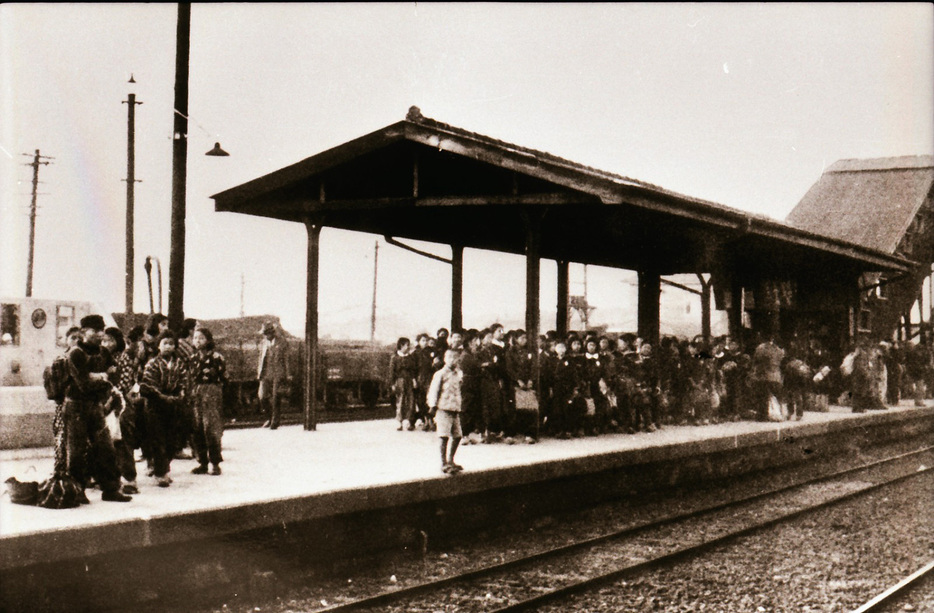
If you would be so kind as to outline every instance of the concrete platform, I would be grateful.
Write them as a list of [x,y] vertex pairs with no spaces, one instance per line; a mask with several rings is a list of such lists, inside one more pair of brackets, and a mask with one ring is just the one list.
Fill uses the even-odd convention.
[[[880,426],[893,432],[934,430],[934,406],[918,409],[908,405],[856,415],[839,406],[826,413],[807,413],[803,422],[766,423],[738,422],[699,427],[671,426],[657,432],[564,440],[546,439],[536,444],[462,446],[456,458],[467,470],[458,476],[441,474],[437,436],[426,432],[397,432],[391,420],[320,425],[316,432],[307,432],[296,426],[268,429],[232,430],[225,433],[223,476],[195,476],[188,471],[196,465],[193,460],[174,460],[172,467],[173,485],[163,490],[150,478],[139,478],[141,491],[130,504],[101,502],[97,491],[90,491],[91,504],[76,509],[52,510],[11,504],[8,495],[0,499],[0,571],[123,551],[177,544],[242,532],[473,495],[487,491],[534,486],[549,481],[582,477],[635,466],[670,465],[651,477],[675,484],[679,471],[687,475],[688,459],[702,458],[701,465],[718,474],[767,467],[846,442],[850,438]],[[52,472],[51,448],[0,452],[0,480],[15,475],[20,479],[41,481]],[[716,455],[798,441],[792,452],[743,454],[728,462],[710,460]],[[630,474],[627,487],[636,487]]]

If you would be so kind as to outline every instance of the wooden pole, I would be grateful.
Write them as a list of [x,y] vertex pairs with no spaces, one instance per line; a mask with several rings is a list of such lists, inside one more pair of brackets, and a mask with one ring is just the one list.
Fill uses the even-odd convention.
[[130,93],[124,103],[128,104],[127,160],[126,223],[126,251],[125,274],[125,314],[132,314],[134,310],[135,264],[134,230],[135,192],[135,106],[143,102],[137,102],[135,93]]
[[186,206],[188,107],[190,30],[191,5],[181,2],[178,7],[175,89],[173,117],[173,157],[172,180],[171,233],[169,271],[168,316],[172,329],[179,330],[183,319],[185,260]]

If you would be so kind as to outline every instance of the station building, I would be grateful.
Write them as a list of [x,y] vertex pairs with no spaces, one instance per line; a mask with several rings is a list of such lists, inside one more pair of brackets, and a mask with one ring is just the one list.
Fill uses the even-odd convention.
[[[871,249],[913,261],[914,265],[900,273],[865,272],[860,279],[860,301],[850,325],[850,333],[868,333],[880,339],[910,340],[919,336],[928,343],[934,314],[934,294],[932,289],[934,258],[934,156],[905,156],[890,158],[840,160],[827,169],[785,220],[791,226],[859,244]],[[918,313],[917,321],[911,321],[915,306]]]

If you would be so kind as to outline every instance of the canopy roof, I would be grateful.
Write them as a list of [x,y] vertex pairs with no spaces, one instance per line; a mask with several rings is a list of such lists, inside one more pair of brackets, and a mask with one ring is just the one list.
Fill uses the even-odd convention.
[[527,219],[536,220],[541,232],[540,255],[545,258],[662,273],[708,272],[717,266],[729,266],[738,275],[783,275],[792,270],[833,270],[839,273],[903,270],[911,263],[902,258],[714,203],[678,194],[654,185],[581,165],[549,154],[513,145],[426,118],[413,106],[406,119],[213,196],[216,211],[229,211],[395,237],[521,254],[525,252]]

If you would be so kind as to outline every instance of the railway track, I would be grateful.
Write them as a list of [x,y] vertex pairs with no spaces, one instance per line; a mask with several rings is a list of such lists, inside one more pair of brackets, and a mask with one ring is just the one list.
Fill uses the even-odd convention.
[[934,577],[934,561],[931,561],[920,569],[851,612],[852,613],[875,613],[889,610],[898,600],[902,598],[914,588],[924,581]]
[[[909,462],[932,452],[934,446],[920,449],[734,500],[633,525],[595,537],[439,579],[420,583],[362,598],[317,609],[318,612],[358,611],[371,609],[409,611],[458,609],[502,612],[528,610],[597,588],[601,585],[680,562],[737,539],[928,472],[929,468],[895,470],[899,462]],[[898,473],[871,477],[873,471]]]

